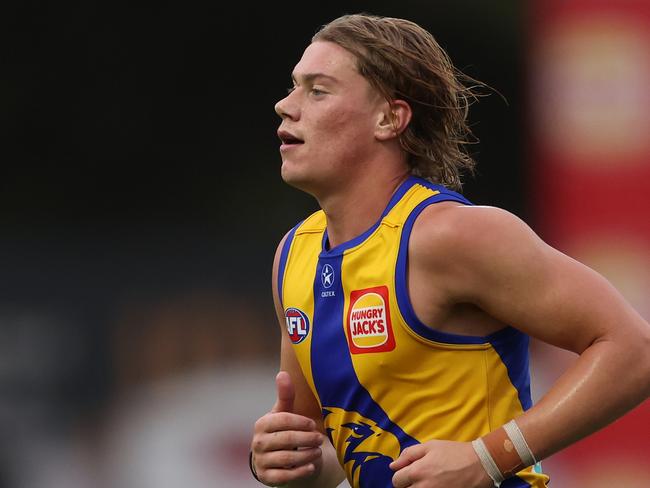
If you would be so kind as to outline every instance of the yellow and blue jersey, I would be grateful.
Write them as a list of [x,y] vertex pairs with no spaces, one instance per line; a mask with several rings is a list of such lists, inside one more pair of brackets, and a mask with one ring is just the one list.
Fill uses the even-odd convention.
[[[321,407],[326,430],[352,487],[392,488],[393,471],[387,466],[408,446],[434,439],[470,441],[497,428],[531,407],[528,348],[529,337],[510,326],[485,337],[466,336],[440,332],[423,324],[414,313],[407,290],[408,241],[415,219],[429,205],[444,201],[471,204],[462,195],[419,178],[409,177],[395,192],[378,222],[361,235],[329,250],[325,213],[319,210],[291,230],[281,251],[278,278],[279,297],[285,313],[287,329],[303,373]],[[548,477],[533,468],[527,468],[502,484],[502,488],[545,487]]]

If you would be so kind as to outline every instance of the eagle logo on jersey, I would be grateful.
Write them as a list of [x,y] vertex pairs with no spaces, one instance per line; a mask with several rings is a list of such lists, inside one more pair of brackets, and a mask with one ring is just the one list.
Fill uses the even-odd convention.
[[374,488],[386,486],[391,486],[391,480],[394,473],[389,467],[390,463],[397,458],[402,450],[398,439],[394,434],[383,429],[374,421],[363,416],[356,412],[349,411],[336,407],[327,407],[323,409],[326,431],[333,445],[346,444],[344,449],[337,449],[340,457],[343,450],[343,459],[339,459],[344,467],[352,485],[362,488]]
[[293,344],[299,344],[308,336],[310,327],[308,318],[306,314],[297,308],[287,308],[285,311],[285,318],[287,330],[290,339]]

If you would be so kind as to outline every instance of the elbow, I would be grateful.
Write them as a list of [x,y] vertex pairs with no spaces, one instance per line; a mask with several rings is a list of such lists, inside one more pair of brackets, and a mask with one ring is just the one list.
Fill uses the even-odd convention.
[[636,334],[632,341],[628,341],[629,355],[628,362],[630,371],[638,372],[639,376],[639,389],[644,392],[643,400],[650,398],[650,325],[646,323],[637,336]]
[[650,397],[650,325],[644,321],[641,321],[641,327],[635,327],[634,332],[630,334],[630,328],[627,333],[621,334],[613,342],[617,343],[616,354],[623,362],[619,363],[622,367],[621,372],[626,375],[631,382],[631,385],[640,397],[636,398],[642,402]]

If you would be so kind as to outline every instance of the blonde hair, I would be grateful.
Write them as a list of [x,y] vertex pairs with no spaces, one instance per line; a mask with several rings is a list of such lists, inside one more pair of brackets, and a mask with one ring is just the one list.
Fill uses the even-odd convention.
[[476,98],[475,88],[485,85],[464,75],[454,67],[449,57],[429,32],[413,22],[401,19],[362,14],[342,16],[323,26],[314,36],[312,41],[327,41],[337,44],[354,54],[357,60],[357,69],[389,102],[395,99],[405,100],[410,106],[413,113],[411,121],[400,137],[401,147],[408,153],[411,173],[454,189],[460,189],[462,174],[473,171],[475,163],[465,148],[469,144],[475,142],[468,125],[467,118],[469,106]]

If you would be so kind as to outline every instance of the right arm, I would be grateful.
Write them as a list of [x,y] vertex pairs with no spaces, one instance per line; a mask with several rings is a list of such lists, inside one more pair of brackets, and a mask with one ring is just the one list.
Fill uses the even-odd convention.
[[279,245],[275,255],[272,277],[272,285],[275,308],[281,330],[281,358],[280,371],[276,378],[278,396],[274,408],[256,422],[251,447],[253,454],[253,465],[259,479],[265,484],[272,486],[280,485],[295,488],[309,487],[318,488],[335,488],[344,478],[344,474],[338,462],[334,448],[324,434],[321,410],[308,385],[295,355],[285,326],[284,313],[280,303],[277,282],[280,253],[286,239],[286,235]]

